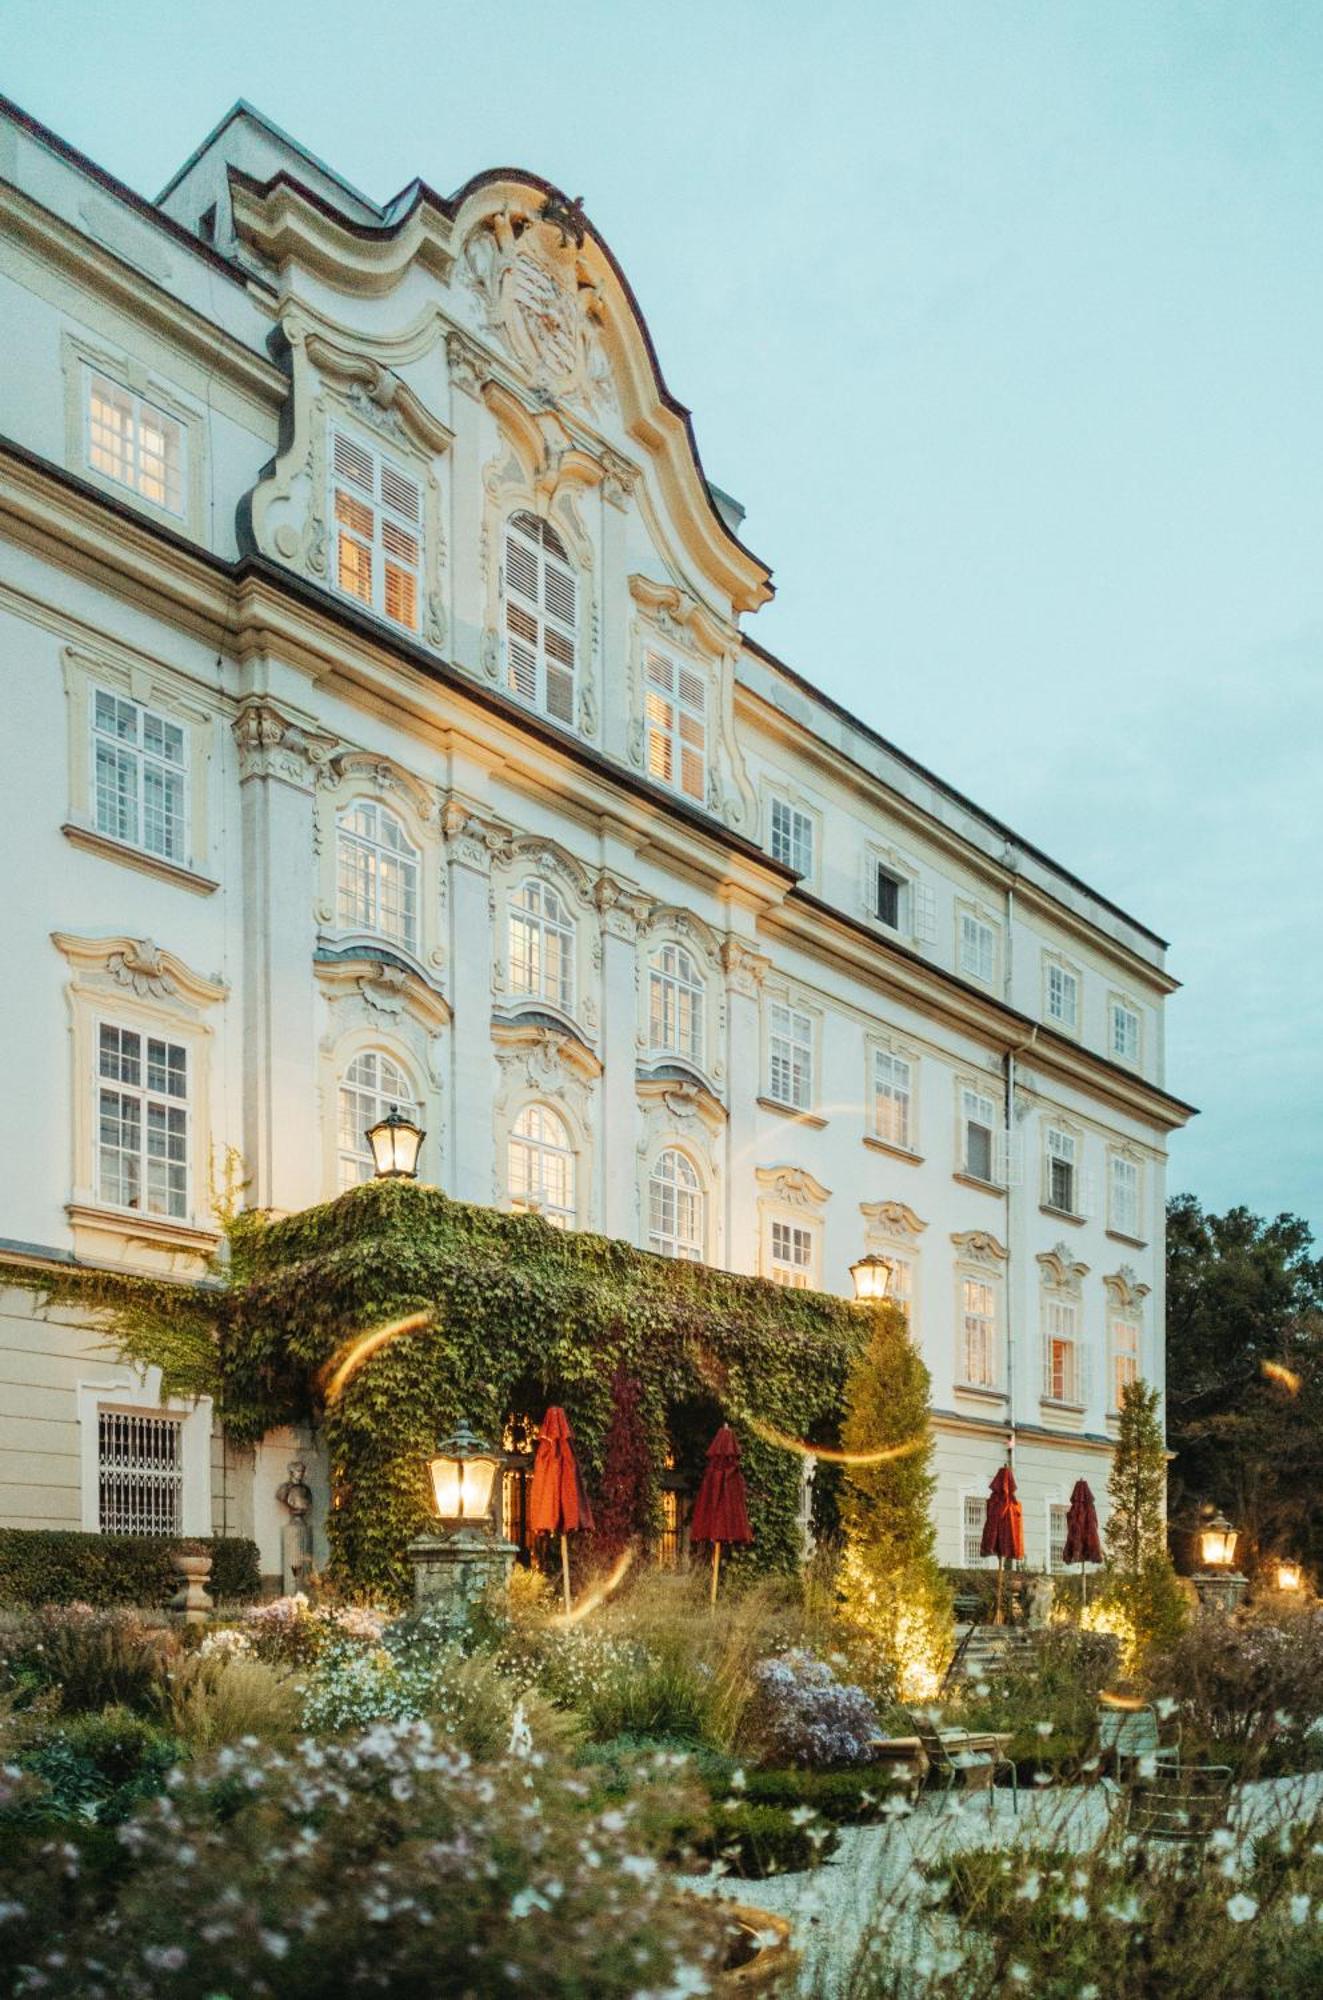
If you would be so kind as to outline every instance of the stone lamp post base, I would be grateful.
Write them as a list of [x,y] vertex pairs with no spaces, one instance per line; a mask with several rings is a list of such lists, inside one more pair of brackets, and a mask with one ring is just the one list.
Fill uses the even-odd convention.
[[506,1588],[517,1552],[514,1545],[478,1530],[461,1528],[454,1531],[419,1535],[409,1544],[406,1553],[414,1568],[415,1611],[436,1609],[446,1630],[457,1635],[465,1630],[477,1605],[490,1588]]
[[1203,1607],[1226,1612],[1234,1611],[1245,1598],[1248,1588],[1248,1579],[1238,1572],[1219,1573],[1196,1573],[1191,1579]]

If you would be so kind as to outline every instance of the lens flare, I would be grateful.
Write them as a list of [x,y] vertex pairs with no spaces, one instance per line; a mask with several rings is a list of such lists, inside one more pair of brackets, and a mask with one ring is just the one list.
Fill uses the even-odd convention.
[[1114,1691],[1102,1691],[1098,1697],[1099,1703],[1110,1708],[1130,1712],[1142,1710],[1148,1705],[1141,1697],[1129,1696]]
[[400,1319],[353,1337],[327,1362],[317,1378],[323,1400],[328,1406],[337,1401],[347,1384],[369,1358],[398,1337],[430,1325],[432,1318],[431,1309],[423,1309]]
[[1269,1380],[1281,1385],[1292,1395],[1298,1394],[1301,1386],[1301,1376],[1282,1364],[1265,1359],[1260,1362],[1261,1373]]
[[926,1441],[923,1435],[905,1441],[897,1445],[862,1451],[850,1451],[810,1443],[780,1431],[756,1418],[749,1417],[744,1420],[750,1430],[764,1441],[779,1448],[829,1463],[845,1465],[875,1465],[903,1458],[921,1449]]
[[632,1544],[625,1549],[608,1576],[571,1606],[570,1610],[556,1614],[548,1622],[557,1629],[567,1629],[576,1625],[607,1601],[619,1587],[635,1559],[635,1548]]

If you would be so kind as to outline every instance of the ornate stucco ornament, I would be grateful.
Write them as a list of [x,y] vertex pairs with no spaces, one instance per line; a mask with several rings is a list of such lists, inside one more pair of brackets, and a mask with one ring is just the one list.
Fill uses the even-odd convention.
[[606,308],[582,258],[583,222],[577,207],[549,197],[540,207],[510,203],[482,219],[465,242],[461,269],[484,309],[487,322],[526,373],[534,390],[594,406],[615,401],[609,365],[598,334]]

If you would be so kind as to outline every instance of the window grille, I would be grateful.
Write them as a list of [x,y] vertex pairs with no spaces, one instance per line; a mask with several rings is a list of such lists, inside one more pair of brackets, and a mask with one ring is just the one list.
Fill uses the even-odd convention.
[[1048,1508],[1048,1559],[1047,1566],[1050,1572],[1059,1573],[1066,1569],[1063,1558],[1066,1540],[1069,1508],[1065,1502],[1050,1502]]
[[649,970],[649,1040],[653,1052],[677,1054],[701,1066],[703,1058],[703,1011],[705,986],[689,953],[678,945],[667,943],[652,955]]
[[647,740],[647,765],[649,776],[702,804],[706,804],[706,683],[702,674],[668,656],[650,651],[646,657],[645,719]]
[[176,1536],[182,1530],[182,1423],[180,1419],[102,1409],[98,1414],[99,1528],[105,1534]]
[[910,1061],[888,1050],[875,1050],[874,1069],[875,1129],[879,1138],[904,1150],[911,1150],[912,1068]]
[[994,1559],[981,1556],[981,1543],[986,1513],[986,1501],[980,1494],[966,1494],[962,1503],[962,1538],[963,1568],[979,1568]]
[[155,405],[99,374],[88,377],[86,412],[87,461],[91,468],[175,516],[183,516],[184,426]]
[[333,432],[334,511],[336,532],[336,581],[340,590],[413,632],[418,629],[421,568],[421,490],[418,483],[360,439]]
[[415,952],[418,948],[419,856],[395,813],[371,800],[357,800],[337,816],[337,853],[338,921],[344,928],[372,932]]
[[93,694],[92,719],[93,782],[96,826],[99,833],[175,862],[186,859],[187,734],[179,724],[150,708],[99,687]]
[[506,643],[508,685],[513,694],[560,723],[573,727],[575,715],[577,580],[564,545],[548,523],[525,511],[514,515],[507,525],[505,551]]

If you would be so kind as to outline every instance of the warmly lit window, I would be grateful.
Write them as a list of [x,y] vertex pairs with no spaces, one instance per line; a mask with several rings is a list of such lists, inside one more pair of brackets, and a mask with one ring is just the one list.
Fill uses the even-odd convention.
[[807,1110],[812,1104],[813,1074],[813,1024],[810,1016],[782,1003],[771,1003],[769,1010],[769,1063],[768,1096],[776,1102],[798,1110]]
[[1140,1042],[1140,1017],[1136,1010],[1121,1002],[1113,1001],[1110,1008],[1111,1028],[1110,1044],[1112,1057],[1130,1064],[1139,1061]]
[[1140,1178],[1140,1165],[1115,1153],[1110,1160],[1109,1211],[1109,1227],[1116,1232],[1138,1240],[1141,1235]]
[[995,955],[995,932],[992,926],[963,911],[960,916],[959,968],[962,974],[990,984],[994,977]]
[[418,629],[422,554],[421,531],[421,490],[417,481],[362,441],[335,430],[333,434],[334,508],[336,539],[336,579],[339,589],[413,632]]
[[706,802],[706,681],[698,671],[666,655],[650,651],[646,654],[646,679],[645,702],[647,746],[647,767],[649,775],[701,804]]
[[1113,1319],[1111,1328],[1112,1340],[1112,1409],[1118,1411],[1122,1408],[1124,1389],[1139,1379],[1140,1326],[1136,1320],[1122,1316]]
[[962,1502],[962,1542],[963,1564],[964,1568],[979,1568],[985,1561],[981,1554],[981,1545],[986,1515],[986,1499],[980,1494],[966,1494]]
[[1072,1301],[1048,1299],[1046,1303],[1044,1342],[1044,1380],[1043,1393],[1046,1400],[1058,1403],[1077,1404],[1082,1401],[1082,1375],[1077,1306]]
[[705,987],[688,950],[669,942],[653,953],[649,967],[649,1041],[653,1052],[676,1054],[700,1066],[703,1060],[703,1014]]
[[166,1040],[102,1022],[98,1038],[98,1193],[101,1200],[115,1206],[181,1219],[188,1215],[188,1061],[186,1048]]
[[103,1534],[124,1535],[176,1536],[181,1530],[183,1478],[183,1422],[178,1418],[109,1409],[98,1410],[98,1527]]
[[91,468],[174,515],[183,516],[184,426],[143,398],[98,374],[88,377],[87,406],[87,458]]
[[164,715],[117,694],[98,688],[93,691],[92,742],[96,828],[100,833],[169,860],[184,861],[187,849],[187,736],[184,728]]
[[704,1196],[697,1171],[687,1156],[677,1149],[668,1149],[661,1154],[651,1174],[649,1185],[649,1248],[659,1254],[689,1261],[701,1261],[704,1249]]
[[911,1062],[891,1051],[878,1049],[874,1053],[874,1099],[876,1137],[905,1150],[912,1148],[912,1111],[913,1071]]
[[532,878],[521,885],[510,900],[508,916],[509,983],[512,994],[544,1000],[568,1012],[573,1008],[575,926],[562,897],[553,886]]
[[507,1173],[509,1199],[513,1208],[535,1210],[557,1227],[572,1227],[575,1220],[575,1158],[564,1121],[551,1108],[536,1104],[528,1106],[517,1117],[508,1142]]
[[395,814],[373,800],[357,800],[338,815],[337,829],[338,921],[342,927],[375,933],[416,952],[418,944],[419,857]]
[[1070,1134],[1050,1128],[1046,1135],[1046,1184],[1044,1198],[1047,1205],[1066,1214],[1077,1214],[1077,1150],[1075,1138]]
[[770,1261],[768,1276],[775,1282],[791,1288],[809,1288],[812,1282],[813,1256],[813,1233],[810,1227],[774,1219],[770,1227]]
[[576,618],[577,582],[562,541],[549,524],[526,512],[519,512],[506,524],[505,571],[507,675],[511,693],[566,726],[575,722]]
[[784,800],[773,798],[770,804],[770,845],[773,858],[802,876],[811,876],[813,868],[814,823],[810,815],[797,809]]
[[961,1284],[961,1330],[960,1381],[968,1386],[992,1389],[998,1387],[995,1295],[993,1286],[985,1281],[966,1277]]
[[893,1252],[887,1251],[892,1260],[892,1271],[886,1294],[888,1300],[897,1306],[912,1332],[914,1274],[912,1265],[908,1260],[898,1257]]
[[993,1099],[966,1086],[961,1093],[961,1106],[963,1170],[972,1177],[987,1182],[994,1181],[996,1124],[997,1112]]
[[1047,1013],[1050,1020],[1072,1031],[1078,1026],[1078,1011],[1079,985],[1076,975],[1057,963],[1049,962],[1047,969]]
[[1056,1572],[1064,1570],[1064,1554],[1068,1524],[1069,1506],[1063,1502],[1053,1502],[1049,1504],[1048,1543],[1048,1570]]
[[375,1169],[366,1133],[395,1107],[414,1118],[419,1112],[409,1081],[401,1067],[387,1054],[369,1050],[354,1058],[345,1071],[338,1090],[338,1140],[339,1186],[341,1191],[372,1179]]

